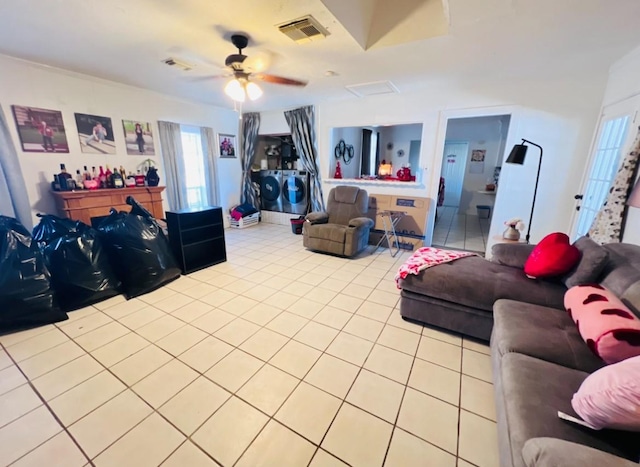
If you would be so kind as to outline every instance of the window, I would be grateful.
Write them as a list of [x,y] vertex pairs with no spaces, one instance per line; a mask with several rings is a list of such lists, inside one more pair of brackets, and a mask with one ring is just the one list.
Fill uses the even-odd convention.
[[200,128],[185,125],[181,125],[181,137],[183,153],[183,158],[187,195],[187,203],[189,208],[196,208],[208,205],[207,196],[204,157]]

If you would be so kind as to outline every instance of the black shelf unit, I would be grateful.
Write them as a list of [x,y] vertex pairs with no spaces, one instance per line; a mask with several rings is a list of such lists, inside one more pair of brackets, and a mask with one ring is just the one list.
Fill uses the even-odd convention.
[[166,217],[170,244],[184,274],[188,274],[197,270],[226,261],[226,248],[224,234],[224,226],[221,207],[214,206],[205,208],[191,209],[186,209],[175,211],[166,211]]

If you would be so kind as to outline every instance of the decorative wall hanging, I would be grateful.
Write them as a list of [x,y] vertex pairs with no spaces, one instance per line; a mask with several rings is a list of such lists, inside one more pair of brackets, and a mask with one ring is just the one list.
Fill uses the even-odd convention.
[[138,155],[155,156],[155,149],[151,125],[150,123],[146,122],[131,120],[122,120],[127,152],[128,155]]
[[340,140],[336,146],[334,150],[334,155],[336,159],[342,159],[345,164],[349,164],[354,157],[354,149],[353,145],[347,145],[344,140]]
[[469,173],[476,174],[480,174],[484,173],[484,165],[486,150],[482,149],[475,149],[471,151],[471,160],[470,162]]
[[52,110],[23,106],[13,105],[12,108],[23,152],[38,152],[69,153],[69,149],[67,141],[65,129],[61,112],[56,110]]
[[75,113],[75,117],[81,149],[83,153],[102,154],[116,154],[114,136],[111,118],[107,117],[85,114]]
[[224,158],[236,158],[236,136],[229,134],[218,134],[218,139],[219,157]]

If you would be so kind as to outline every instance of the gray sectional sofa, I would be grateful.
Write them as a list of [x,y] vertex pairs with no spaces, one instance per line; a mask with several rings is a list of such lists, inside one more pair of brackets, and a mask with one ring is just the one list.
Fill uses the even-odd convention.
[[523,274],[522,267],[532,248],[528,245],[495,245],[491,262],[478,257],[471,257],[431,268],[402,282],[401,316],[484,339],[490,338],[501,467],[636,467],[640,458],[640,433],[610,430],[594,431],[558,418],[558,410],[577,417],[571,406],[571,398],[589,374],[604,366],[604,362],[592,353],[581,338],[573,321],[563,309],[563,296],[568,286],[587,281],[600,283],[618,296],[637,314],[640,307],[640,246],[625,244],[597,245],[588,239],[580,239],[577,243],[582,252],[581,264],[569,275],[558,281],[530,280]]

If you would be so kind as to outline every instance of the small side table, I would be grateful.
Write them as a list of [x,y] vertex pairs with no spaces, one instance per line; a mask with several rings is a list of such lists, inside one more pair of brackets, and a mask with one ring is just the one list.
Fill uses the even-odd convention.
[[525,239],[521,237],[519,240],[511,240],[503,238],[502,235],[496,235],[492,237],[494,243],[527,243]]
[[383,236],[376,245],[372,252],[372,255],[381,246],[382,242],[386,239],[390,255],[395,258],[400,249],[397,235],[395,229],[395,227],[398,223],[407,213],[403,211],[399,211],[385,210],[383,211],[379,211],[378,214],[382,219],[383,227],[385,232]]

